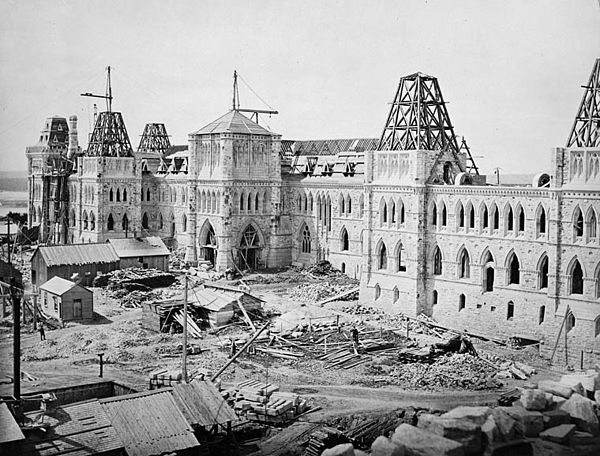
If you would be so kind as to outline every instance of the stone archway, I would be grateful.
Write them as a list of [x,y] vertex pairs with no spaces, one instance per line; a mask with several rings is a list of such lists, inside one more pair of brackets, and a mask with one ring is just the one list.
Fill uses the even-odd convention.
[[259,234],[256,227],[251,223],[249,223],[243,232],[238,245],[238,266],[240,270],[249,269],[258,269],[261,263],[261,255],[263,247],[261,244]]
[[200,261],[209,261],[216,267],[217,254],[218,250],[218,243],[214,228],[211,223],[207,220],[202,228],[200,232],[199,240],[200,254]]

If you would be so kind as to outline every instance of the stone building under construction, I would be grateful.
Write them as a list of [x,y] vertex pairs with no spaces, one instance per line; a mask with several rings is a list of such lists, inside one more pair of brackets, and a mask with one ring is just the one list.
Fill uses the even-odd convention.
[[424,313],[452,327],[476,329],[480,333],[542,341],[542,351],[551,352],[555,345],[563,358],[566,346],[573,364],[583,354],[586,366],[600,361],[600,241],[598,221],[600,214],[600,60],[596,61],[567,143],[552,150],[548,168],[524,185],[489,185],[478,170],[465,143],[458,143],[437,78],[419,73],[402,77],[380,137],[298,141],[284,139],[247,117],[237,107],[190,135],[188,146],[171,146],[164,124],[147,124],[137,150],[132,149],[121,113],[110,110],[99,114],[86,151],[78,146],[76,118],[49,118],[37,145],[27,149],[29,168],[29,225],[39,225],[42,241],[54,243],[103,242],[111,238],[160,236],[171,246],[185,247],[188,262],[211,261],[220,272],[228,268],[257,269],[311,263],[324,258],[350,276],[360,279],[361,300],[412,315]]

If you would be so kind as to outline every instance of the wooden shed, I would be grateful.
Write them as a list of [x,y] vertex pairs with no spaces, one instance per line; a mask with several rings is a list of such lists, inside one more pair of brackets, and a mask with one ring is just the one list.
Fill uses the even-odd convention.
[[57,276],[42,284],[39,288],[40,296],[41,310],[47,315],[62,321],[66,321],[89,320],[93,319],[93,295],[92,291],[80,285]]
[[109,239],[108,243],[114,248],[116,253],[120,260],[120,264],[121,268],[137,267],[142,268],[152,268],[164,271],[168,271],[169,267],[169,260],[170,252],[160,237],[147,237],[141,238]]
[[209,323],[211,327],[220,327],[229,323],[232,319],[235,313],[241,311],[240,302],[247,312],[254,312],[261,309],[263,301],[261,299],[242,291],[230,287],[206,283],[201,287],[192,289],[188,295],[190,304],[205,309]]
[[69,280],[75,275],[79,276],[81,286],[91,286],[94,278],[100,273],[104,274],[119,268],[119,258],[111,245],[104,243],[100,244],[76,244],[49,246],[41,246],[36,249],[31,259],[31,278],[33,286],[38,286],[56,276]]

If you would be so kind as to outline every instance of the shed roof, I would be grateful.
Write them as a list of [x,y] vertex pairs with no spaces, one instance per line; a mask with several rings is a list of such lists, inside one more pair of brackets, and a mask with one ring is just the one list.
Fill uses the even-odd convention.
[[179,451],[199,446],[199,443],[184,416],[177,406],[173,397],[171,388],[164,388],[157,391],[152,391],[99,400],[103,408],[124,445],[128,456],[150,456]]
[[122,443],[98,400],[91,400],[62,406],[51,412],[45,420],[48,430],[41,438],[36,438],[32,434],[26,441],[21,443],[19,454],[26,455],[38,455],[49,456],[65,454],[79,456],[108,452],[124,448]]
[[201,287],[192,290],[190,301],[195,304],[212,311],[220,311],[230,306],[241,297],[243,296],[243,292],[237,292]]
[[233,410],[226,402],[213,383],[209,381],[195,380],[188,384],[176,384],[173,389],[173,395],[177,404],[188,421],[191,425],[210,426],[217,424],[222,424],[232,421],[238,420],[237,416]]
[[162,240],[158,237],[154,236],[155,237],[137,238],[113,239],[109,239],[108,243],[113,247],[119,258],[124,258],[146,256],[159,256],[170,255],[170,252]]
[[13,442],[25,439],[25,437],[15,419],[9,409],[6,403],[0,403],[0,428],[3,432],[0,432],[0,444],[6,443]]
[[40,289],[51,293],[55,295],[61,296],[68,291],[75,287],[81,288],[91,293],[93,293],[90,290],[73,282],[57,276],[55,276],[40,286]]
[[193,133],[195,135],[210,134],[227,133],[242,134],[265,135],[271,136],[273,133],[253,121],[249,119],[239,112],[235,110],[232,110],[204,127]]
[[78,244],[47,246],[41,246],[36,249],[34,256],[39,253],[44,260],[47,266],[68,265],[79,265],[99,263],[115,263],[120,260],[113,247],[106,243],[100,243],[96,244]]

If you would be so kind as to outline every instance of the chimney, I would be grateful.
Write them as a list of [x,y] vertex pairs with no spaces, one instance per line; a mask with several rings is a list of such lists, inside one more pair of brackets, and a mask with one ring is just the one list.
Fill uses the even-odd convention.
[[72,159],[76,155],[79,149],[78,141],[77,122],[78,119],[76,115],[69,116],[69,142],[67,158]]

